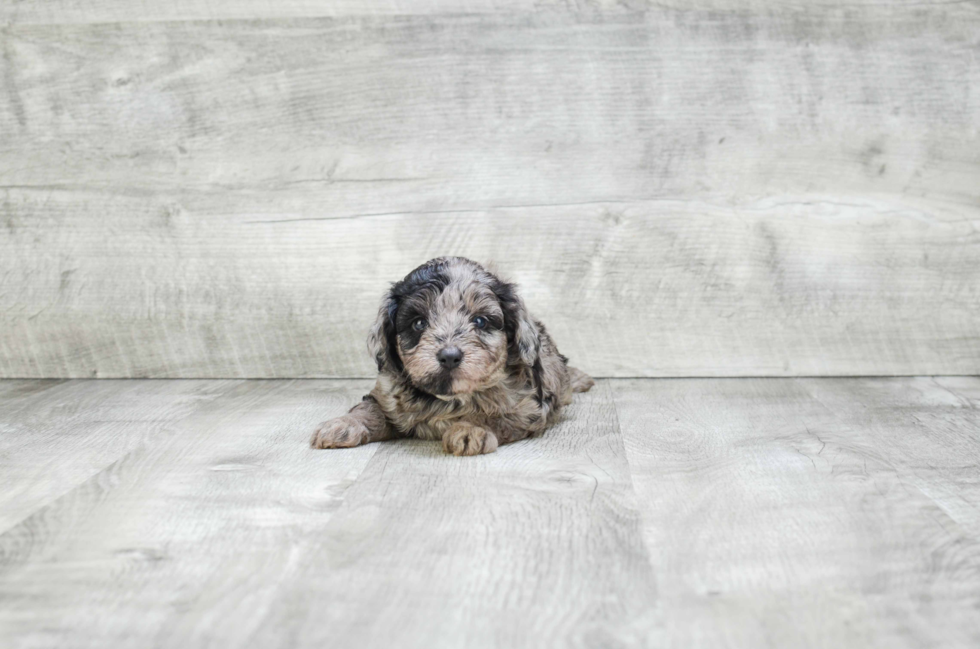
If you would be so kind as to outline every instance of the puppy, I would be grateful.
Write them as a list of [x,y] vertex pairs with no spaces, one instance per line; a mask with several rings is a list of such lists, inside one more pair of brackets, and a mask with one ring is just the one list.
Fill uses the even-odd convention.
[[582,371],[568,366],[542,324],[529,315],[513,284],[504,283],[480,265],[463,257],[437,258],[416,268],[387,292],[367,343],[380,371],[374,389],[345,415],[319,424],[311,438],[312,448],[348,447],[401,437],[442,440],[444,450],[455,455],[474,455],[493,452],[498,446],[539,434],[556,421],[563,406],[570,403],[572,393],[588,391],[595,382]]

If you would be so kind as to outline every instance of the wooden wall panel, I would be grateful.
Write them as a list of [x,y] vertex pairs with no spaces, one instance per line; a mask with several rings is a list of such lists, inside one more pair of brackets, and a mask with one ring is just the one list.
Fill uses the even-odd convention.
[[215,14],[165,13],[139,17],[105,2],[69,6],[60,25],[47,2],[6,7],[0,103],[0,376],[306,377],[371,375],[363,338],[384,286],[432,255],[461,254],[499,263],[579,366],[603,376],[980,373],[980,12],[974,4],[812,4],[701,3],[692,9],[600,3],[579,9],[486,3],[458,13],[435,1],[406,16],[371,3],[359,15],[301,18],[303,3],[281,4],[283,18],[213,21],[186,18],[244,18],[250,3],[212,3]]
[[970,2],[951,3],[946,0],[927,2],[920,0],[848,0],[813,0],[803,3],[798,0],[580,0],[576,2],[569,0],[333,0],[326,2],[315,0],[214,0],[207,2],[191,0],[17,0],[0,5],[0,23],[7,25],[53,24],[81,24],[191,20],[218,20],[313,17],[436,15],[440,14],[461,15],[504,13],[539,13],[551,11],[571,11],[587,16],[615,14],[639,14],[667,9],[677,11],[765,12],[777,7],[799,10],[809,7],[819,10],[836,9],[848,10],[870,7],[877,11],[942,8],[951,4],[961,4],[968,10]]

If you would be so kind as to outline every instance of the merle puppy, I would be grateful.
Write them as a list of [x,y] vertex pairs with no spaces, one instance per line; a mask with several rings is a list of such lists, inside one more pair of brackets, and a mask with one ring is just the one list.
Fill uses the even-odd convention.
[[498,446],[538,434],[557,420],[561,407],[570,403],[572,393],[588,391],[595,383],[586,373],[568,366],[542,324],[529,315],[513,284],[505,283],[473,261],[459,257],[434,259],[416,268],[387,292],[367,342],[380,372],[374,389],[345,415],[319,424],[310,440],[313,448],[347,447],[401,437],[442,440],[445,451],[456,455],[474,455],[493,452]]

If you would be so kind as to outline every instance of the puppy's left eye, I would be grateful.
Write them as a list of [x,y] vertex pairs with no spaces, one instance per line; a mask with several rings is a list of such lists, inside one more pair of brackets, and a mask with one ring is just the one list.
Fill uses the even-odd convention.
[[473,319],[474,326],[479,329],[484,329],[487,324],[487,319],[481,316],[478,316]]

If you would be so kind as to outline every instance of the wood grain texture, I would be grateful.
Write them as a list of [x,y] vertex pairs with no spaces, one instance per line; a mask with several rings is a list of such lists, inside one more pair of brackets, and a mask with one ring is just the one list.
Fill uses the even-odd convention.
[[[15,649],[58,646],[85,647],[550,647],[973,647],[980,641],[980,487],[980,379],[961,377],[886,379],[605,380],[575,401],[560,424],[543,435],[473,459],[444,456],[437,442],[402,441],[331,451],[311,451],[305,442],[315,422],[344,412],[371,384],[363,381],[0,381],[0,422],[16,422],[0,436],[0,494],[23,494],[32,511],[0,526],[0,647]],[[24,469],[47,456],[53,464],[45,479]],[[60,481],[65,489],[42,498],[36,486]],[[22,504],[5,497],[0,504],[4,516]],[[131,437],[118,424],[132,420]]]
[[[417,260],[450,253],[495,260],[518,283],[532,312],[546,323],[561,349],[577,365],[596,375],[769,375],[900,374],[914,371],[971,373],[980,370],[980,240],[969,223],[878,200],[852,204],[768,202],[740,208],[672,201],[488,211],[469,214],[400,215],[281,223],[235,214],[213,214],[202,220],[181,213],[160,224],[162,207],[144,199],[123,200],[131,226],[106,239],[98,226],[98,200],[89,209],[53,198],[0,254],[13,262],[6,285],[9,307],[0,314],[0,372],[8,376],[369,376],[375,371],[364,341],[388,282],[410,270]],[[69,261],[33,256],[29,240],[52,241],[64,235],[75,252]],[[174,247],[153,245],[160,237],[177,242]]]
[[170,430],[229,389],[230,382],[173,381],[67,382],[44,381],[29,383],[1,383],[12,388],[0,392],[0,532],[7,530],[47,504],[56,500],[126,456],[139,446],[168,435]]
[[633,481],[643,507],[645,536],[659,587],[659,611],[670,646],[929,647],[966,647],[980,644],[980,492],[977,479],[980,456],[980,379],[909,379],[616,381],[613,385]]
[[[42,507],[0,535],[0,645],[7,647],[70,646],[74,647],[245,646],[282,585],[295,577],[296,561],[341,504],[341,496],[378,448],[370,446],[330,453],[312,453],[305,441],[315,421],[341,413],[368,386],[285,382],[240,382],[170,388],[155,382],[86,382],[83,389],[101,393],[106,408],[115,399],[110,415],[118,416],[131,408],[120,400],[136,391],[156,391],[156,396],[136,400],[150,405],[168,396],[178,413],[189,389],[201,397],[219,391],[196,411],[155,435],[138,435],[139,444],[74,489]],[[41,405],[36,413],[56,426],[63,415]],[[109,421],[102,428],[125,444],[133,443]],[[47,448],[57,452],[58,439],[51,438]]]
[[345,495],[344,506],[298,564],[297,579],[283,590],[254,638],[257,646],[444,647],[568,647],[629,646],[645,640],[656,630],[651,608],[656,599],[655,575],[650,571],[610,391],[601,384],[567,408],[564,420],[541,437],[503,446],[491,454],[461,460],[444,454],[438,442],[407,441],[383,444],[363,474]]
[[327,2],[312,0],[213,0],[205,3],[192,0],[169,0],[162,2],[147,0],[61,0],[29,1],[22,0],[0,4],[0,23],[19,25],[42,24],[78,24],[191,20],[213,20],[310,17],[437,15],[441,14],[536,13],[563,11],[588,14],[640,14],[658,10],[736,12],[764,11],[774,6],[798,10],[815,7],[820,10],[868,7],[878,10],[920,10],[962,4],[969,10],[971,1],[960,2],[911,0],[850,0],[846,3],[839,0],[811,0],[805,3],[795,0],[591,0],[587,2],[570,2],[566,0],[334,0]]
[[[0,536],[0,642],[5,647],[66,645],[75,647],[332,646],[592,646],[635,642],[650,634],[648,611],[656,596],[609,390],[601,387],[570,406],[566,420],[539,439],[512,444],[487,457],[461,459],[443,455],[438,442],[399,442],[347,450],[313,451],[304,443],[316,421],[342,412],[366,386],[297,382],[248,382],[234,387],[155,444],[149,443]],[[88,382],[109,392],[113,384]]]
[[449,252],[492,261],[524,286],[531,308],[554,330],[561,349],[592,374],[617,376],[980,373],[980,111],[979,12],[975,3],[777,4],[706,2],[684,8],[648,3],[602,3],[512,11],[521,3],[476,3],[471,13],[449,13],[435,0],[404,16],[396,3],[337,9],[334,17],[300,18],[306,3],[284,3],[280,19],[186,22],[186,18],[240,17],[261,3],[163,3],[139,23],[140,6],[108,2],[12,4],[3,32],[0,171],[0,377],[260,377],[369,376],[362,338],[384,286],[427,258]]

